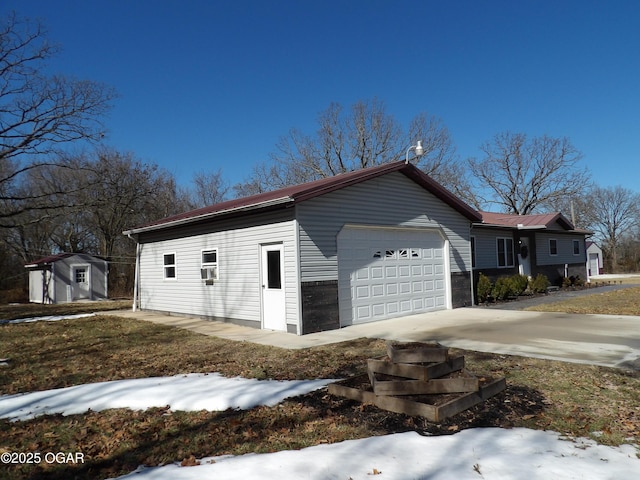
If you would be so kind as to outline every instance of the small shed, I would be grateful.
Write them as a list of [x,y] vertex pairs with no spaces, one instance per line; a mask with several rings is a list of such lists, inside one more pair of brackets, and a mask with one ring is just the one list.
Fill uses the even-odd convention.
[[92,255],[79,253],[61,253],[42,258],[24,266],[29,272],[29,301],[35,303],[51,304],[72,302],[82,300],[95,300],[106,299],[108,295],[108,266],[106,260]]
[[603,254],[601,249],[595,242],[591,241],[586,241],[587,263],[587,267],[588,277],[596,276],[603,273]]

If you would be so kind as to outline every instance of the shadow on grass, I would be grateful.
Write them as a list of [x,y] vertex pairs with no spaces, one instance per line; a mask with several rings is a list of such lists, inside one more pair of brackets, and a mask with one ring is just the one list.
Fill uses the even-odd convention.
[[331,443],[350,439],[412,431],[425,435],[452,434],[465,428],[522,426],[524,418],[535,417],[545,409],[542,395],[535,390],[519,386],[509,386],[507,390],[485,402],[437,424],[429,422],[422,418],[388,412],[372,406],[330,395],[324,389],[290,399],[275,407],[260,407],[246,411],[228,410],[224,412],[172,412],[165,408],[155,408],[142,412],[112,411],[110,415],[90,412],[82,416],[50,416],[28,422],[17,422],[14,426],[28,437],[31,430],[56,432],[66,428],[71,431],[67,446],[51,444],[40,448],[68,450],[83,452],[85,464],[48,465],[46,469],[38,466],[9,467],[7,480],[20,478],[62,480],[74,479],[83,480],[114,477],[131,472],[142,464],[150,466],[181,461],[185,459],[228,454],[263,453],[281,450],[298,449],[327,442]]

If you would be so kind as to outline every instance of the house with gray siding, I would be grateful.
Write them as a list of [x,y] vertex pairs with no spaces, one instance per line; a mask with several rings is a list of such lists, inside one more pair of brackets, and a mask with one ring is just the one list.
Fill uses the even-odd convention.
[[29,273],[29,301],[35,303],[51,304],[60,303],[65,303],[83,300],[100,300],[108,298],[108,264],[106,260],[92,255],[77,253],[61,253],[41,258],[25,266]]
[[493,280],[501,276],[509,276],[517,273],[531,277],[540,274],[546,275],[552,285],[561,285],[563,277],[579,277],[583,280],[587,280],[586,261],[586,236],[591,233],[575,228],[569,220],[560,213],[554,213],[530,215],[517,215],[488,212],[479,212],[482,218],[482,223],[474,223],[471,236],[474,275],[476,283],[478,275],[482,273]]
[[303,334],[410,314],[472,305],[472,285],[471,224],[482,221],[480,214],[453,195],[413,165],[403,162],[394,162],[257,195],[233,200],[166,218],[125,231],[137,244],[134,308],[227,321],[267,329]]

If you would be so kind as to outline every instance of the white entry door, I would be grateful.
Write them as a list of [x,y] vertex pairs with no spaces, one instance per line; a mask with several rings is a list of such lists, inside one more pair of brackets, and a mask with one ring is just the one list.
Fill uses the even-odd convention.
[[262,323],[264,329],[286,331],[285,299],[284,278],[284,253],[283,244],[261,245],[261,278],[262,304]]
[[599,263],[598,254],[590,253],[589,256],[589,276],[594,276],[599,275]]
[[91,299],[91,290],[90,285],[91,281],[90,276],[90,265],[74,265],[72,268],[71,276],[72,275],[71,281],[73,288],[71,300],[86,299]]
[[529,238],[525,237],[520,237],[520,251],[518,252],[519,270],[519,274],[524,276],[531,277],[531,270],[530,249]]

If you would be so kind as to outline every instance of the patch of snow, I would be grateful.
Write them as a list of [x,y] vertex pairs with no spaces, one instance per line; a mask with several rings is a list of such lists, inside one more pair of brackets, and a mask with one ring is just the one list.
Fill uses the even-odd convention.
[[65,415],[84,413],[89,409],[97,411],[113,408],[128,408],[141,410],[153,407],[163,407],[169,405],[172,410],[193,411],[205,410],[214,411],[223,411],[229,408],[236,409],[249,409],[259,405],[273,406],[288,397],[301,395],[323,387],[336,380],[261,381],[253,379],[235,378],[226,378],[217,373],[210,374],[193,374],[102,382],[23,394],[0,396],[0,418],[6,418],[14,421],[31,419],[40,415],[58,413]]
[[0,320],[0,324],[6,324],[29,323],[41,321],[58,321],[62,320],[83,318],[88,317],[95,316],[97,313],[84,313],[86,314],[63,315],[57,315],[36,317],[24,318],[8,320]]
[[635,446],[607,447],[588,439],[567,439],[554,432],[523,429],[479,428],[464,430],[453,435],[425,437],[413,432],[374,437],[306,448],[298,451],[283,451],[274,453],[204,458],[199,466],[183,467],[177,464],[151,468],[141,467],[117,480],[192,480],[223,479],[228,480],[253,478],[287,480],[307,479],[312,480],[344,479],[361,480],[393,480],[425,479],[434,480],[465,479],[492,480],[520,480],[623,479],[638,478],[640,471],[640,461]]

